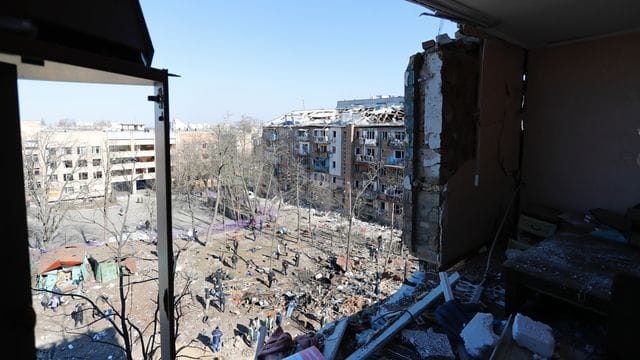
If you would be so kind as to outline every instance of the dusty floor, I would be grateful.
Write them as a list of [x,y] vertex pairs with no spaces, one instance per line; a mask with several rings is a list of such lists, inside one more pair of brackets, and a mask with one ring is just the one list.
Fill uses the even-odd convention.
[[[191,215],[183,204],[175,200],[173,217],[176,249],[181,249],[175,272],[175,292],[177,297],[184,291],[179,309],[177,347],[179,355],[205,359],[215,357],[208,345],[213,328],[218,325],[224,334],[222,351],[214,355],[227,359],[253,359],[255,349],[246,344],[244,334],[251,318],[265,319],[267,311],[286,313],[287,295],[295,294],[299,303],[291,318],[283,321],[283,328],[294,337],[305,332],[318,330],[321,313],[325,309],[329,321],[353,313],[394,292],[401,284],[406,269],[408,275],[415,270],[417,263],[388,252],[390,229],[357,221],[353,227],[352,271],[344,274],[331,268],[329,258],[344,253],[345,244],[340,235],[344,230],[344,221],[331,214],[312,214],[311,227],[317,227],[317,237],[312,245],[310,233],[304,231],[298,243],[296,234],[297,214],[295,208],[286,206],[281,209],[277,227],[286,226],[290,232],[283,236],[274,236],[272,224],[265,226],[254,242],[251,231],[229,219],[225,220],[225,232],[219,225],[204,245],[211,212],[200,206],[193,215],[200,242],[179,239],[191,223]],[[34,292],[33,303],[37,313],[36,342],[40,358],[87,358],[118,359],[125,357],[121,350],[109,344],[120,340],[112,325],[105,319],[93,319],[90,310],[84,311],[84,323],[76,328],[70,314],[78,300],[65,297],[66,302],[54,312],[39,305],[39,295]],[[129,290],[127,311],[132,322],[143,331],[146,346],[151,333],[157,290],[156,275],[157,261],[155,244],[131,239],[124,250],[136,255],[137,271],[124,280],[133,284]],[[223,281],[226,297],[226,312],[220,312],[215,301],[209,309],[208,321],[204,322],[204,288],[212,286],[210,275],[217,269],[223,269],[232,279]],[[91,279],[84,282],[82,294],[93,300],[103,296],[119,310],[118,280],[100,284]],[[85,223],[74,226],[70,223],[65,238],[67,242],[80,241],[77,233],[82,233],[92,246],[105,237],[99,229]],[[130,229],[149,216],[149,201],[130,202],[126,222]],[[384,236],[387,246],[377,262],[371,261],[364,242],[372,242],[380,234]],[[239,240],[239,259],[236,270],[230,267],[231,244],[234,238]],[[385,270],[378,295],[373,292],[374,273]],[[266,269],[275,268],[277,280],[269,290],[267,284]],[[278,260],[271,255],[279,243],[283,253],[286,244],[286,254]],[[301,228],[307,229],[308,214],[305,209],[301,214]],[[283,258],[290,261],[288,275],[281,274]],[[118,220],[117,212],[123,205],[123,198],[119,204],[111,207],[110,212]],[[133,348],[135,358],[140,358],[140,342],[136,341]],[[293,266],[295,252],[301,253],[299,267]],[[104,300],[96,301],[103,311],[110,307]],[[394,241],[399,242],[399,233],[395,232]],[[386,268],[382,265],[389,256]],[[83,209],[88,215],[92,209]],[[79,226],[83,231],[74,231]]]

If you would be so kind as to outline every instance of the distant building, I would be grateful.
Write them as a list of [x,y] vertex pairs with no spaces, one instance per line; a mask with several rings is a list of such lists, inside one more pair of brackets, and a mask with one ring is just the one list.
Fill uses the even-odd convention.
[[[46,128],[30,122],[23,133],[23,144],[26,187],[31,197],[44,192],[48,201],[65,200],[74,200],[101,197],[109,194],[111,190],[135,192],[139,189],[153,187],[155,180],[155,134],[142,124],[121,124],[115,128],[92,130]],[[175,136],[171,136],[171,144],[175,145]]]
[[[292,154],[304,167],[309,181],[334,190],[334,194],[339,194],[345,208],[349,207],[348,200],[349,187],[353,198],[362,192],[362,206],[359,212],[361,217],[385,223],[391,222],[391,213],[401,214],[402,185],[404,160],[404,141],[405,137],[403,97],[387,96],[368,99],[345,100],[338,102],[336,109],[329,109],[294,111],[283,115],[263,126],[262,140],[265,151],[273,157],[283,159],[282,154]],[[291,179],[291,165],[279,160],[276,172],[284,184]],[[369,182],[369,173],[378,168],[378,175],[374,181]]]

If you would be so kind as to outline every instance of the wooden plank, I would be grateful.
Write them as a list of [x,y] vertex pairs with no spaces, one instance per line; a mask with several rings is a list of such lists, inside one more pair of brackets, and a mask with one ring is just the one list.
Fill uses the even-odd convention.
[[323,355],[326,360],[334,360],[338,350],[347,327],[348,321],[348,317],[343,317],[336,325],[334,331],[331,336],[327,337],[324,343]]

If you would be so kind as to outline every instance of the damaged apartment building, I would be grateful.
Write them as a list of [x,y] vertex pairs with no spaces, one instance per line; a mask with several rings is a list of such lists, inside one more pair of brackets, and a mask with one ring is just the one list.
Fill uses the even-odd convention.
[[362,218],[389,224],[393,221],[397,225],[402,211],[402,183],[404,163],[404,97],[376,96],[371,98],[339,101],[335,109],[308,110],[294,111],[281,116],[264,126],[262,139],[266,153],[275,160],[278,178],[284,186],[292,186],[294,163],[302,165],[307,181],[330,190],[337,198],[331,206],[349,208],[349,190],[353,201],[361,193],[357,214]]

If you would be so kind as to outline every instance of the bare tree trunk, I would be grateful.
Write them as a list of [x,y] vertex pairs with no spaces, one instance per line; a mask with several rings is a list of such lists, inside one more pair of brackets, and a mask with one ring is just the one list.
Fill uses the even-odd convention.
[[266,212],[267,212],[267,203],[271,186],[273,177],[273,173],[274,172],[270,171],[270,175],[268,184],[265,196],[263,208],[263,213]]
[[312,235],[311,222],[311,201],[308,206],[308,230],[310,235]]
[[352,197],[351,199],[352,193],[351,186],[349,182],[347,182],[348,192],[348,200],[349,218],[347,238],[346,257],[345,268],[345,272],[347,272],[349,268],[350,245],[353,216],[352,202]]
[[300,168],[300,164],[296,163],[296,193],[297,225],[297,235],[296,242],[299,243],[300,241],[300,188],[299,176]]
[[221,180],[219,176],[218,179],[216,187],[216,199],[211,223],[208,229],[205,239],[205,243],[209,243],[210,235],[215,225],[215,221],[217,216],[220,200]]

